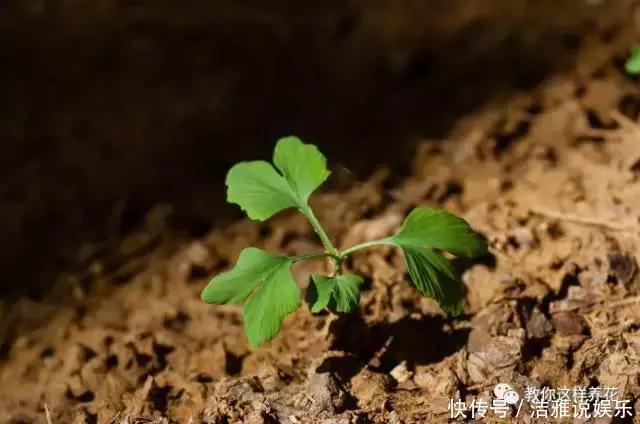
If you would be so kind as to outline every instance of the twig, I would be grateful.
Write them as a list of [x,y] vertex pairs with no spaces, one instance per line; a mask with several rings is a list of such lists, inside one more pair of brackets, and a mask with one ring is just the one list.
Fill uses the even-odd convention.
[[474,385],[468,386],[467,385],[465,389],[468,391],[476,391],[483,390],[488,387],[492,386],[496,383],[488,383],[484,382],[486,383],[479,383]]
[[45,402],[44,407],[45,412],[45,416],[47,423],[48,424],[53,424],[53,423],[50,411],[48,406]]
[[114,417],[109,421],[109,424],[114,424],[117,420],[121,413],[121,411],[118,411]]
[[393,340],[393,336],[389,336],[389,337],[385,342],[383,346],[374,353],[374,355],[369,362],[368,361],[367,367],[378,368],[381,366],[381,357],[385,354]]
[[529,210],[534,214],[554,219],[562,220],[584,225],[602,227],[614,231],[633,231],[638,229],[631,226],[626,226],[622,224],[614,223],[601,220],[595,218],[583,217],[581,216],[548,210],[536,207],[530,207]]

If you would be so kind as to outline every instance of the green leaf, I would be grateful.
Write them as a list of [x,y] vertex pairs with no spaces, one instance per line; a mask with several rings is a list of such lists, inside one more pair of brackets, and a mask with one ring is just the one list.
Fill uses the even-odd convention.
[[244,162],[237,164],[231,168],[227,175],[226,181],[228,202],[238,204],[247,214],[251,219],[263,221],[280,211],[298,205],[293,195],[290,187],[282,176],[276,172],[272,165],[264,161],[254,161],[252,162]]
[[290,261],[284,266],[278,268],[275,272],[265,279],[244,305],[243,312],[245,331],[252,346],[257,347],[265,341],[274,338],[280,330],[285,316],[297,310],[300,304],[300,290],[289,271]]
[[462,284],[456,272],[447,260],[440,254],[430,249],[407,246],[403,246],[402,249],[405,256],[406,265],[411,278],[414,284],[423,295],[433,298],[439,302],[441,307],[444,311],[456,316],[462,312],[464,300],[462,290]]
[[338,275],[331,277],[327,277],[316,274],[312,274],[312,281],[307,291],[307,301],[311,307],[312,313],[318,313],[327,306],[336,311],[345,313],[355,311],[359,303],[360,296],[359,285],[364,281],[360,276],[348,274],[346,275]]
[[250,247],[243,250],[240,255],[234,267],[230,270],[214,277],[203,290],[201,296],[202,300],[207,303],[226,304],[241,304],[252,291],[257,284],[265,279],[277,269],[289,262],[288,258],[272,254],[257,248]]
[[259,346],[264,340],[269,340],[276,336],[286,315],[293,312],[298,308],[300,300],[300,290],[289,272],[292,262],[289,258],[275,255],[257,248],[250,247],[242,251],[236,264],[232,269],[213,278],[204,289],[201,295],[202,300],[208,303],[225,304],[237,304],[245,302],[243,313],[247,337],[253,346]]
[[487,247],[485,239],[480,235],[472,230],[466,221],[445,211],[426,208],[416,208],[406,218],[400,231],[394,236],[390,237],[388,241],[402,248],[410,276],[416,287],[425,295],[436,299],[444,310],[454,315],[461,313],[463,306],[462,284],[458,275],[448,261],[434,249],[447,251],[458,256],[473,257],[486,253]]
[[486,240],[472,229],[465,220],[445,211],[428,208],[415,208],[406,218],[400,231],[388,240],[402,247],[406,246],[435,248],[446,251],[458,256],[473,257],[485,254],[487,250]]
[[314,145],[306,144],[296,137],[285,137],[278,141],[275,148],[273,160],[278,170],[267,162],[263,161],[242,162],[232,167],[227,175],[226,181],[228,202],[238,204],[247,214],[252,219],[263,221],[285,209],[293,207],[305,208],[310,194],[322,184],[330,174],[326,167],[326,159]]
[[631,55],[628,59],[625,64],[625,68],[626,72],[632,75],[636,75],[640,74],[640,46],[634,46],[631,50]]
[[275,148],[273,161],[289,184],[294,193],[298,195],[299,199],[306,203],[311,193],[317,189],[328,177],[331,173],[327,170],[326,163],[326,159],[315,145],[308,144],[304,144],[299,138],[292,136],[280,139],[277,143]]

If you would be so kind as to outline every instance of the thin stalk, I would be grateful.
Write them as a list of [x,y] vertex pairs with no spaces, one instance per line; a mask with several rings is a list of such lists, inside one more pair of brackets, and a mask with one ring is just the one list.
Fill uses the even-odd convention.
[[329,257],[333,257],[333,256],[326,252],[322,252],[320,253],[314,253],[295,256],[290,258],[293,262],[295,262],[319,258]]
[[315,231],[321,240],[326,249],[330,256],[335,258],[339,256],[339,253],[324,230],[310,207],[306,207],[304,208],[300,208],[300,210],[307,218],[310,222]]
[[339,256],[343,258],[356,251],[370,247],[374,246],[383,245],[388,245],[392,243],[388,237],[383,239],[375,240],[362,243],[351,247],[339,252]]

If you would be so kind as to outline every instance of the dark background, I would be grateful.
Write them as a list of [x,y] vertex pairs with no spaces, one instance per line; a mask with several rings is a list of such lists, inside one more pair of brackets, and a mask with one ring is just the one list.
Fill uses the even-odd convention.
[[225,205],[223,180],[226,170],[236,161],[268,157],[276,139],[291,133],[320,146],[331,162],[347,169],[354,179],[363,179],[376,166],[387,163],[400,174],[409,167],[415,142],[443,137],[457,117],[480,104],[515,90],[530,88],[555,69],[572,64],[574,52],[604,15],[617,13],[608,1],[599,6],[583,1],[470,0],[302,2],[298,1],[132,0],[6,0],[0,4],[0,289],[3,294],[39,294],[53,283],[55,272],[73,264],[75,248],[84,242],[106,239],[137,226],[151,206],[164,202],[174,207],[173,226],[197,236],[236,211]]

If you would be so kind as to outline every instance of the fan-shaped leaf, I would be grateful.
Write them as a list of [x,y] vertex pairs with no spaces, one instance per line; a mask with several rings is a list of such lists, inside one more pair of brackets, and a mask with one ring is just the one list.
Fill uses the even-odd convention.
[[229,271],[214,277],[204,289],[201,296],[203,301],[210,303],[225,304],[229,303],[236,304],[245,302],[243,313],[247,337],[253,346],[258,346],[263,342],[276,336],[286,315],[293,312],[298,308],[300,300],[300,290],[289,272],[292,262],[289,258],[278,256],[256,248],[248,248],[243,250],[235,266]]
[[267,162],[263,161],[242,162],[232,167],[227,175],[226,181],[228,202],[238,204],[247,214],[252,219],[263,221],[285,209],[293,207],[305,208],[310,194],[322,184],[328,176],[329,172],[326,167],[326,159],[314,145],[306,144],[296,137],[285,137],[277,142],[274,152],[274,162],[278,170]]
[[329,277],[313,274],[311,283],[307,292],[307,300],[313,313],[319,312],[326,307],[336,310],[338,312],[352,312],[357,309],[359,303],[360,295],[359,286],[363,280],[360,276],[348,274]]
[[423,295],[433,298],[439,302],[443,310],[454,315],[458,315],[462,312],[463,304],[462,286],[459,277],[453,268],[446,259],[440,254],[429,249],[404,246],[402,248],[405,258],[408,271],[414,284]]
[[482,236],[472,230],[465,220],[445,211],[428,208],[416,208],[406,218],[401,229],[395,236],[391,237],[390,241],[400,246],[426,247],[444,250],[458,256],[473,257],[485,254],[487,249],[486,242]]

